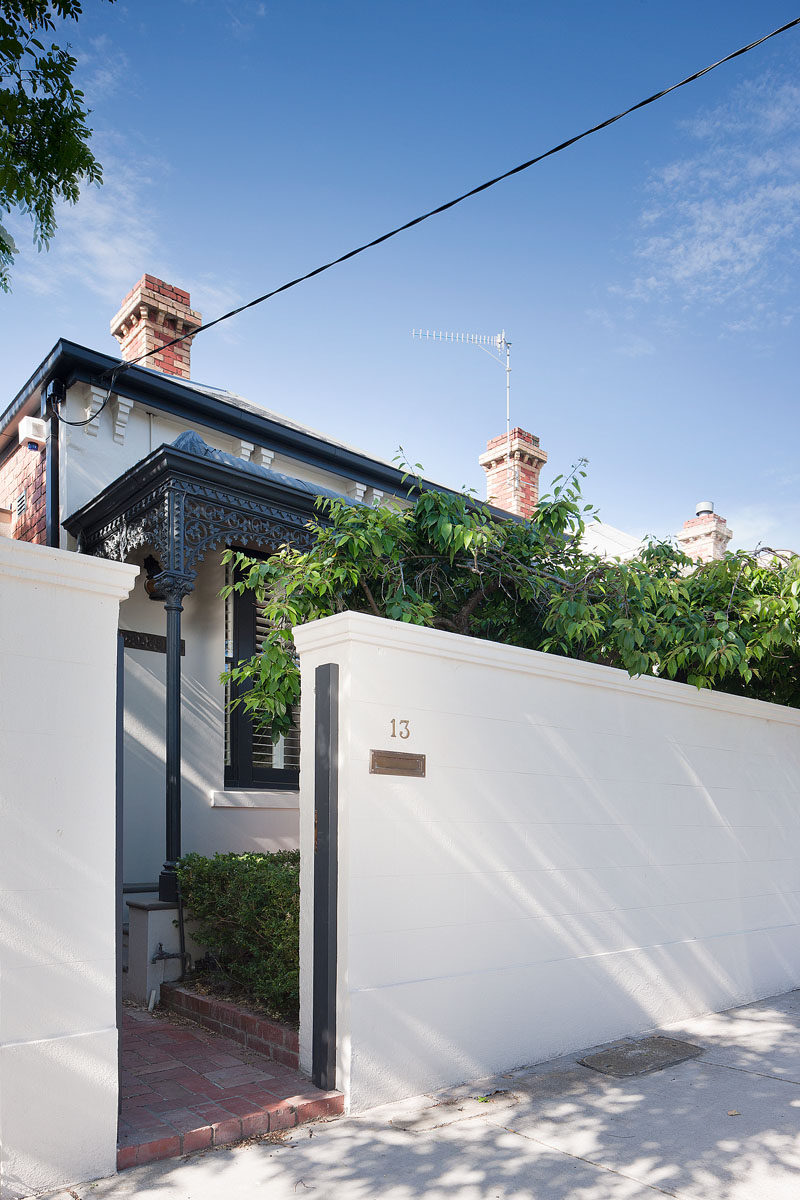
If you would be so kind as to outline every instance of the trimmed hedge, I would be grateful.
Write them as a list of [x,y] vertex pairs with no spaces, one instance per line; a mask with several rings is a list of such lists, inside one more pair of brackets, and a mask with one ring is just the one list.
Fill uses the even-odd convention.
[[196,940],[207,947],[221,974],[262,1004],[273,1017],[296,1019],[299,1003],[299,851],[281,851],[269,854],[243,853],[217,854],[210,858],[197,854],[186,855],[178,864],[181,892],[188,915],[197,923]]

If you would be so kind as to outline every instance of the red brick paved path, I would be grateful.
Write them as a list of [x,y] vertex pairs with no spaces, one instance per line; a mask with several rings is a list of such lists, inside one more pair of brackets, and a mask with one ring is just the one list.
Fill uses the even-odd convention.
[[333,1115],[342,1111],[342,1095],[334,1092],[321,1092],[300,1074],[220,1035],[127,1006],[123,1016],[121,1088],[122,1105],[118,1142],[118,1169],[236,1141],[244,1137],[292,1127],[316,1117]]

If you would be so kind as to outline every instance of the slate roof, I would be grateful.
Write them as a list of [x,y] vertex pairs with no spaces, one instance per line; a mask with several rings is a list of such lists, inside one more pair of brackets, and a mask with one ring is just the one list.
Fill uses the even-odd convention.
[[242,473],[255,476],[274,483],[278,483],[309,495],[340,499],[344,498],[350,503],[357,503],[353,499],[318,484],[312,484],[296,476],[281,473],[210,446],[195,431],[184,431],[170,443],[174,448],[194,455],[199,458],[213,461],[222,465],[230,467]]
[[236,393],[223,389],[201,384],[194,381],[184,381],[186,387],[206,395],[249,413],[275,422],[295,431],[317,438],[329,444],[362,456],[396,470],[398,465],[350,444],[339,440],[310,426],[298,422],[261,404],[254,404]]

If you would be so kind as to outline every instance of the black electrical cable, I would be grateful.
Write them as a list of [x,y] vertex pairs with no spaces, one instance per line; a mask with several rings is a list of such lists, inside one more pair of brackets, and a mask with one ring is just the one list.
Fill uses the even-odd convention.
[[54,416],[59,423],[72,427],[84,427],[98,418],[110,401],[115,381],[120,374],[131,364],[122,363],[111,372],[110,381],[104,399],[96,411],[86,419],[78,421],[72,421],[62,417],[58,411],[58,401],[54,400],[50,403],[48,411]]
[[585,138],[606,128],[632,113],[657,101],[674,91],[695,81],[716,68],[752,50],[767,41],[800,24],[799,17],[698,71],[686,78],[654,94],[619,113],[551,148],[421,215],[311,271],[288,282],[200,326],[193,331],[177,337],[159,347],[122,364],[120,368],[115,368],[114,376],[164,349],[178,344],[276,296],[337,266],[381,244],[435,216],[447,211],[468,199],[568,148]]

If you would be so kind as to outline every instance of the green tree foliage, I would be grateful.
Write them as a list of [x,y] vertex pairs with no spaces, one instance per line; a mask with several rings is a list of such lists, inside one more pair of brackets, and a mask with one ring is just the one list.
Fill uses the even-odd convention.
[[290,628],[349,609],[621,668],[631,675],[652,675],[800,707],[800,561],[740,553],[698,568],[669,542],[650,542],[633,561],[606,561],[582,551],[580,542],[586,520],[595,518],[594,509],[581,501],[582,465],[565,479],[557,479],[551,496],[543,498],[532,521],[501,519],[467,497],[413,488],[407,506],[368,507],[340,499],[324,499],[311,526],[315,536],[311,550],[284,547],[264,561],[237,551],[225,552],[234,569],[234,589],[254,589],[271,626],[260,653],[230,670],[248,713],[277,733],[285,732],[300,691]]
[[[66,47],[43,42],[56,28],[56,19],[78,19],[82,13],[81,0],[0,0],[0,212],[7,213],[18,207],[33,219],[34,239],[39,249],[46,247],[56,230],[55,207],[57,200],[76,203],[82,182],[101,183],[101,168],[88,147],[90,135],[83,93],[74,86],[73,75],[77,62]],[[11,266],[16,248],[9,232],[0,223],[0,290],[9,291]]]

